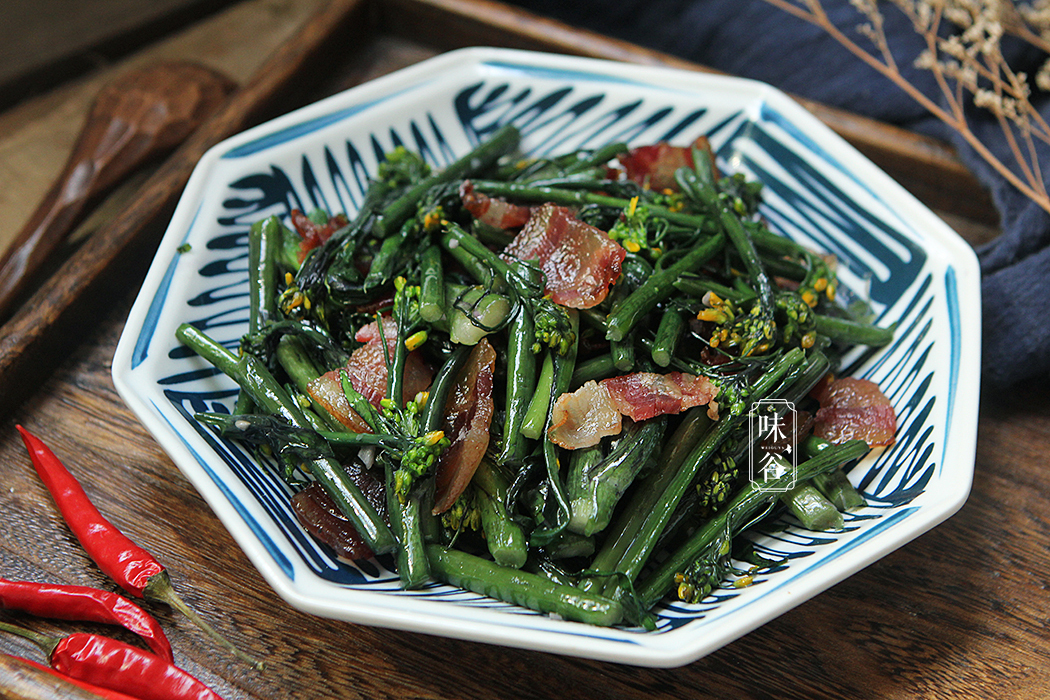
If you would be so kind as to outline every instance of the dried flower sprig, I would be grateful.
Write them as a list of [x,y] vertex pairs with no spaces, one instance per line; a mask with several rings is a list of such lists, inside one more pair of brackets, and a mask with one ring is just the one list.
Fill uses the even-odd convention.
[[[764,0],[768,3],[821,28],[850,52],[897,85],[916,102],[955,131],[1006,180],[1043,209],[1050,213],[1050,198],[1036,151],[1036,143],[1050,144],[1050,127],[1031,101],[1029,76],[1010,67],[1001,50],[1003,35],[1012,35],[1050,54],[1050,0],[1033,0],[1015,5],[1012,0],[888,0],[904,14],[927,46],[915,60],[915,66],[932,72],[942,99],[924,93],[903,76],[886,36],[883,15],[876,0],[849,0],[859,14],[858,33],[873,43],[867,49],[832,23],[820,0]],[[1000,160],[973,132],[965,110],[970,103],[991,113],[999,123],[1015,163],[1014,168]],[[1037,88],[1050,91],[1050,60],[1039,69],[1034,77]],[[954,31],[941,31],[953,24]]]

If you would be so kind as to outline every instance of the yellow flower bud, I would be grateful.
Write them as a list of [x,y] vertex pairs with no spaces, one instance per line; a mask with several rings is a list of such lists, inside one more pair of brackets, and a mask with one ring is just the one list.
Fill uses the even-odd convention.
[[405,339],[405,346],[407,350],[412,351],[418,348],[424,344],[428,338],[428,333],[424,330],[420,330]]

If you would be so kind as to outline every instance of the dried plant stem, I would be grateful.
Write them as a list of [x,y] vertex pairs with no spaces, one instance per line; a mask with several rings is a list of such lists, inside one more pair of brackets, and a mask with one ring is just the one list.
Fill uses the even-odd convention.
[[[1027,77],[1011,70],[999,51],[997,36],[993,42],[984,41],[976,48],[939,37],[944,3],[921,3],[893,0],[894,4],[906,14],[927,45],[927,59],[920,64],[932,73],[944,100],[944,107],[903,77],[886,38],[881,15],[873,0],[855,1],[858,11],[867,23],[859,28],[874,43],[874,51],[865,49],[834,25],[819,0],[764,0],[769,4],[820,28],[855,56],[895,84],[924,109],[957,132],[974,151],[1019,191],[1050,214],[1050,199],[1039,165],[1035,141],[1050,143],[1050,128],[1028,99]],[[967,94],[973,95],[975,104],[992,112],[997,117],[1020,174],[1005,164],[974,134],[966,118]],[[1002,30],[1042,48],[1049,48],[1047,40],[1032,32],[1016,12],[994,18]]]
[[1010,34],[1050,55],[1050,41],[1045,37],[1033,31],[1012,2],[1001,4],[999,19],[1005,32]]

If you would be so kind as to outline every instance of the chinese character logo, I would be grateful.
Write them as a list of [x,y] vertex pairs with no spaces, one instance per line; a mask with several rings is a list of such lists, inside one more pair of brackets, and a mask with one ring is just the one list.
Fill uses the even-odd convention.
[[796,486],[796,450],[794,430],[790,426],[794,425],[794,405],[790,402],[778,399],[759,401],[752,405],[749,415],[749,434],[752,447],[749,463],[749,478],[761,490],[776,492],[785,492]]

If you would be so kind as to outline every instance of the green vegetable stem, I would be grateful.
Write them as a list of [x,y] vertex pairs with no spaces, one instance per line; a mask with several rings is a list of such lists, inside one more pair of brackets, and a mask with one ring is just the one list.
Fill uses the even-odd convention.
[[[702,137],[690,147],[633,148],[623,142],[542,157],[523,155],[520,129],[508,123],[442,169],[401,145],[384,155],[354,217],[317,210],[308,217],[328,240],[300,247],[299,235],[275,215],[254,223],[248,232],[248,329],[233,351],[189,323],[178,328],[176,338],[242,387],[232,413],[199,413],[198,421],[275,459],[291,489],[315,479],[374,553],[392,555],[402,587],[415,590],[435,579],[568,620],[600,625],[651,624],[653,607],[669,592],[694,602],[734,577],[733,540],[769,513],[790,513],[805,528],[835,532],[864,500],[840,467],[868,449],[859,440],[838,446],[800,432],[797,483],[749,484],[739,466],[756,448],[747,424],[752,406],[767,400],[815,411],[811,390],[829,373],[850,372],[841,366],[892,341],[894,330],[866,323],[865,312],[836,303],[835,261],[772,232],[761,217],[761,187],[738,174],[720,175]],[[383,489],[388,523],[368,501],[342,464],[357,459]]]
[[427,552],[433,572],[442,581],[507,602],[514,603],[547,614],[555,614],[565,619],[601,626],[613,626],[622,620],[623,610],[618,602],[565,585],[555,583],[544,577],[517,569],[502,567],[487,560],[461,551],[428,544]]
[[826,451],[820,455],[797,466],[795,473],[787,473],[775,481],[765,482],[752,481],[746,484],[722,512],[699,529],[668,558],[658,566],[636,590],[636,594],[644,607],[652,605],[669,591],[675,580],[675,576],[697,561],[723,559],[729,554],[727,533],[734,533],[781,494],[786,484],[796,479],[804,481],[815,475],[863,455],[868,451],[867,444],[860,440],[853,440]]
[[619,500],[638,474],[653,458],[662,442],[667,421],[662,416],[651,420],[634,423],[624,431],[615,448],[605,457],[591,449],[577,450],[573,455],[567,480],[567,495],[570,501],[571,514],[568,529],[586,537],[602,531],[608,526]]
[[502,156],[514,150],[520,141],[520,133],[514,125],[508,124],[500,128],[486,141],[442,170],[427,177],[414,184],[400,197],[383,208],[376,219],[375,230],[377,235],[383,238],[399,228],[415,213],[416,207],[427,191],[441,184],[465,178],[492,165]]
[[[308,428],[310,424],[301,410],[263,364],[250,355],[235,356],[227,349],[190,324],[182,324],[175,333],[178,339],[233,379],[251,396],[255,404],[299,428]],[[358,533],[374,553],[380,554],[393,550],[397,543],[390,530],[375,509],[347,474],[332,457],[323,456],[308,461],[306,465],[311,473],[334,500],[342,513],[352,522]]]

